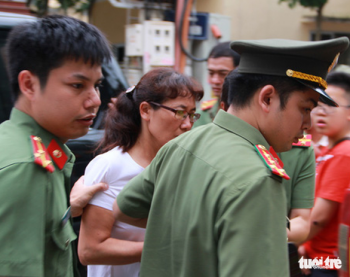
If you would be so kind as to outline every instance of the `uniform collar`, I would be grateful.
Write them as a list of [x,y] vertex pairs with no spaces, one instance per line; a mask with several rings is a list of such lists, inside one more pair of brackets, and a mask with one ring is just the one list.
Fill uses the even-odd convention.
[[67,162],[74,162],[75,159],[74,156],[70,150],[65,144],[60,141],[58,137],[54,136],[54,135],[43,128],[29,115],[15,108],[13,108],[11,112],[10,119],[15,125],[19,127],[28,134],[40,137],[45,146],[48,147],[52,140],[55,140],[58,146],[65,153],[68,158]]
[[220,109],[220,103],[219,98],[215,103],[213,107],[213,110],[214,108],[216,115]]
[[267,150],[270,147],[268,143],[261,133],[254,127],[241,119],[220,109],[215,118],[213,123],[243,138],[248,141],[253,145],[259,144],[265,146]]

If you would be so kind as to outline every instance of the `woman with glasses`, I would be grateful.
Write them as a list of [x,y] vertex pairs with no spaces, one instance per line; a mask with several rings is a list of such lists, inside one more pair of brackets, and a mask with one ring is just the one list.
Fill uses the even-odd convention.
[[196,104],[203,96],[203,90],[196,81],[169,68],[159,68],[151,71],[144,75],[136,86],[129,89],[118,97],[114,106],[107,114],[105,125],[105,135],[100,145],[102,153],[90,162],[85,173],[85,185],[91,185],[101,182],[109,183],[109,189],[96,194],[85,209],[82,216],[78,247],[79,257],[83,264],[88,264],[88,277],[99,276],[120,276],[137,277],[139,273],[139,262],[141,258],[145,229],[114,221],[112,207],[116,197],[128,181],[144,170],[150,163],[162,146],[170,140],[191,129],[192,125],[200,116],[195,112]]

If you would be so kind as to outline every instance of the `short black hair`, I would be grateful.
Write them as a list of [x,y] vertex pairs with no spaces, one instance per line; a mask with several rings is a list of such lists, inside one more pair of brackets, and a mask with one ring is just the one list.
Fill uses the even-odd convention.
[[50,71],[61,66],[66,60],[82,60],[92,66],[95,64],[101,65],[104,60],[109,60],[112,56],[109,43],[105,37],[95,26],[67,16],[53,15],[28,23],[23,24],[16,26],[10,33],[6,45],[7,61],[7,65],[12,91],[16,101],[20,93],[18,81],[18,76],[21,71],[28,70],[39,77],[41,88],[45,87]]
[[222,95],[224,95],[220,101],[226,101],[225,105],[229,106],[232,105],[237,108],[241,108],[245,107],[249,105],[256,91],[266,85],[270,85],[274,86],[278,93],[280,98],[281,109],[284,109],[290,96],[292,92],[297,91],[305,91],[310,89],[303,84],[293,79],[293,78],[269,75],[257,74],[253,74],[239,73],[237,69],[230,72],[226,78],[223,87]]
[[213,47],[209,55],[209,59],[210,58],[231,57],[233,61],[233,67],[235,68],[239,65],[240,61],[240,56],[238,53],[231,49],[230,44],[230,42],[222,42]]
[[222,89],[222,91],[220,99],[220,105],[222,102],[224,106],[223,107],[224,110],[227,111],[230,105],[228,99],[229,90],[230,82],[226,80],[227,78],[226,76]]
[[333,85],[339,87],[343,89],[348,93],[350,93],[350,75],[349,73],[333,71],[334,72],[331,72],[327,75],[326,80],[328,85]]
[[345,96],[348,101],[349,104],[350,102],[350,74],[345,72],[337,71],[333,71],[329,73],[326,78],[326,81],[328,85],[332,85],[340,88],[344,90],[345,92]]

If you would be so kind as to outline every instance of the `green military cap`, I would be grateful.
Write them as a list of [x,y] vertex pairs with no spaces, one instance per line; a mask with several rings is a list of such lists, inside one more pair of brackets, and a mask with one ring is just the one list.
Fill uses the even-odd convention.
[[327,87],[325,79],[329,71],[335,66],[340,53],[346,50],[349,44],[349,39],[345,37],[335,39],[313,42],[279,39],[253,40],[247,40],[233,41],[230,46],[234,51],[238,52],[241,56],[240,64],[238,68],[238,72],[243,73],[251,73],[291,77],[309,87],[313,89],[320,94],[320,101],[332,106],[338,106],[332,98],[324,91]]

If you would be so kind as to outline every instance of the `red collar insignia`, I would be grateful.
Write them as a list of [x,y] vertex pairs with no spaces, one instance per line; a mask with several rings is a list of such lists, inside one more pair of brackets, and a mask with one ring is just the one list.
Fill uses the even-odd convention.
[[300,139],[299,139],[298,143],[293,143],[293,146],[308,147],[312,146],[311,145],[311,143],[312,135],[308,134],[306,135],[304,135],[304,137]]
[[53,160],[60,170],[62,170],[65,164],[68,159],[67,155],[65,153],[54,139],[52,139],[47,149],[48,152]]

